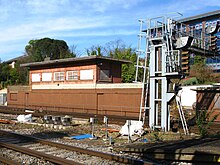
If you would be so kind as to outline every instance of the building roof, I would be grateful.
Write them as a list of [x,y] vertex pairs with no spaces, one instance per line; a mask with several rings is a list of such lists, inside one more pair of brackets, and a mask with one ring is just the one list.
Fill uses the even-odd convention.
[[209,12],[202,14],[197,15],[195,16],[184,18],[179,20],[179,22],[184,22],[182,23],[194,21],[210,17],[219,16],[220,18],[220,10],[216,10],[216,11]]
[[15,62],[19,60],[27,57],[27,55],[21,55],[23,56],[19,56],[6,61],[4,62],[8,64],[14,62]]
[[56,64],[54,65],[63,64],[67,64],[74,63],[87,62],[104,61],[108,61],[114,63],[119,63],[123,64],[127,63],[131,63],[131,61],[118,59],[111,58],[107,57],[99,56],[85,56],[87,57],[72,58],[60,59],[54,60],[50,60],[39,62],[27,63],[19,65],[22,67],[28,67],[43,66],[47,66],[51,65],[49,66]]

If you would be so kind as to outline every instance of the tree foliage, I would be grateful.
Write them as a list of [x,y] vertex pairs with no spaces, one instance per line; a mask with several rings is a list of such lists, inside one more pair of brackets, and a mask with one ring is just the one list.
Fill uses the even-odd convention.
[[136,70],[135,67],[137,56],[137,55],[134,49],[131,48],[131,46],[126,46],[123,41],[119,40],[115,40],[117,41],[112,41],[106,44],[105,51],[107,54],[107,56],[118,59],[129,60],[133,63],[129,64],[123,64],[122,67],[122,82],[129,83],[129,82],[133,82],[135,79]]
[[194,61],[194,63],[191,67],[190,72],[190,76],[195,77],[196,77],[197,80],[199,84],[201,84],[210,83],[214,81],[213,72],[213,70],[205,64],[205,58],[200,56],[195,56]]
[[2,64],[0,61],[0,88],[4,88],[8,85],[14,85],[23,84],[23,85],[28,83],[28,73],[27,68],[20,67],[20,64],[25,63],[32,62],[36,62],[43,61],[46,57],[50,57],[50,59],[60,59],[64,58],[75,57],[76,55],[75,51],[76,47],[74,45],[70,51],[69,48],[66,42],[62,40],[58,40],[47,38],[41,38],[43,39],[34,40],[30,40],[28,44],[25,48],[26,53],[25,51],[26,56],[21,57],[23,58],[18,58],[18,60],[17,60],[14,68],[10,67],[7,63],[3,62]]
[[194,58],[194,64],[201,64],[205,65],[205,57],[199,56],[201,55],[196,55]]
[[29,62],[30,60],[28,56],[27,57],[23,59],[19,59],[16,63],[14,68],[13,68],[6,63],[5,62],[1,63],[0,64],[0,89],[3,88],[7,87],[9,85],[15,85],[22,84],[24,85],[28,83],[28,72],[27,68],[21,68],[20,65],[22,63]]
[[117,59],[130,60],[131,62],[131,64],[123,64],[122,67],[122,82],[129,83],[129,82],[133,82],[135,79],[136,70],[135,67],[137,56],[136,52],[135,51],[131,46],[127,46],[122,40],[117,40],[115,41],[111,41],[107,43],[103,46],[97,45],[99,46],[92,46],[91,48],[87,49],[86,49],[88,57],[89,56],[93,55],[98,56],[104,56],[113,58]]
[[90,56],[95,56],[93,55],[98,56],[103,56],[104,55],[103,51],[103,47],[99,45],[97,46],[93,46],[88,49],[86,49],[87,55]]
[[74,54],[70,52],[69,48],[66,42],[62,40],[58,40],[47,38],[41,38],[43,39],[35,40],[30,40],[28,44],[25,48],[27,54],[32,57],[32,61],[36,62],[41,61],[42,61],[47,57],[51,57],[49,58],[53,60],[56,59],[60,59],[72,57],[76,57],[75,56]]
[[6,63],[1,63],[0,66],[0,80],[1,84],[0,85],[0,89],[6,87],[7,85],[16,84],[18,80],[19,76],[19,73],[15,70],[17,69],[13,69]]
[[197,116],[196,123],[198,127],[200,136],[203,138],[207,136],[209,134],[208,130],[213,123],[218,117],[220,114],[214,114],[212,109],[211,111],[205,110],[200,110],[198,111],[197,109]]
[[211,68],[203,64],[201,64],[197,63],[199,64],[194,64],[191,68],[190,75],[196,77],[197,80],[199,84],[205,84],[213,82],[214,78],[213,76],[213,72]]

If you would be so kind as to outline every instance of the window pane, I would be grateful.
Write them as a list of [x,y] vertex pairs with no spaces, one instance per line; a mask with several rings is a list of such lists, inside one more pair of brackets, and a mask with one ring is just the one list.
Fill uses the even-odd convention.
[[67,80],[78,80],[78,71],[67,71],[67,77],[66,75]]
[[93,70],[80,70],[80,80],[93,80]]
[[51,81],[52,79],[52,73],[42,73],[42,81]]
[[38,74],[32,74],[32,82],[40,82],[40,73],[36,73]]
[[108,70],[100,70],[100,80],[109,80],[110,75],[110,71]]
[[55,72],[54,75],[54,81],[64,81],[64,72]]

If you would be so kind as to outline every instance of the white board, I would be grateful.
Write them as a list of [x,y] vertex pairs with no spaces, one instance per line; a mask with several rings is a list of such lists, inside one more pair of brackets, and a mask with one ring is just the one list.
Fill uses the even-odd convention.
[[93,80],[93,70],[80,70],[80,80]]
[[40,73],[35,73],[37,74],[32,74],[32,82],[40,82]]
[[52,73],[42,73],[42,81],[52,81]]
[[203,87],[209,87],[212,85],[196,85],[194,86],[181,86],[182,90],[180,91],[181,97],[181,102],[182,106],[189,107],[193,108],[192,107],[193,103],[197,102],[196,101],[196,94],[197,92],[192,89],[195,89]]

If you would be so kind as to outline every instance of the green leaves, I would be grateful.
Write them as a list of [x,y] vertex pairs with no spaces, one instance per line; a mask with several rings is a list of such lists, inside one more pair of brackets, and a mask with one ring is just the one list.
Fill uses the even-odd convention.
[[214,80],[213,74],[213,70],[205,64],[205,58],[201,56],[198,56],[198,55],[194,57],[194,64],[191,66],[190,71],[190,75],[191,77],[195,77],[197,80],[198,84],[208,84],[213,82]]
[[25,48],[27,54],[32,57],[32,61],[35,62],[43,61],[46,57],[50,57],[50,59],[61,59],[65,58],[74,57],[73,53],[71,53],[68,46],[66,42],[62,40],[58,40],[47,38],[42,38],[44,39],[34,40],[30,40],[28,44]]
[[211,110],[207,111],[209,110],[201,110],[197,111],[197,116],[196,123],[198,127],[199,131],[199,133],[202,138],[207,136],[208,134],[208,130],[215,120],[216,120],[219,115],[220,114],[213,114],[213,111]]
[[12,68],[6,63],[0,63],[0,76],[1,88],[3,88],[7,87],[7,85],[17,84],[19,80],[19,73],[18,73],[16,68]]
[[127,83],[133,82],[135,79],[136,70],[135,66],[137,57],[137,55],[134,49],[129,46],[125,46],[127,45],[121,40],[117,40],[115,41],[111,41],[105,44],[105,46],[99,46],[101,45],[95,46],[90,47],[92,48],[86,49],[86,51],[88,56],[94,55],[99,56],[106,56],[112,58],[118,59],[129,60],[133,63],[129,64],[123,64],[122,67],[122,82]]
[[0,88],[4,88],[8,85],[28,84],[28,73],[27,68],[20,68],[20,64],[24,63],[33,62],[37,62],[44,61],[45,57],[50,57],[50,59],[60,59],[74,57],[77,55],[73,53],[73,49],[71,53],[66,42],[62,40],[58,40],[47,38],[41,38],[43,39],[35,40],[30,40],[26,46],[25,45],[25,49],[27,56],[22,56],[22,58],[17,58],[15,68],[11,68],[8,63],[1,63],[0,61]]

